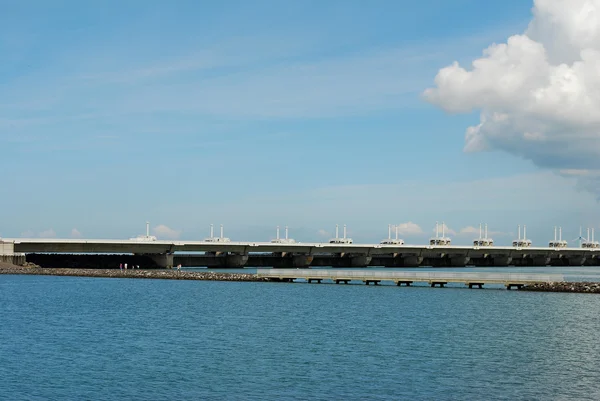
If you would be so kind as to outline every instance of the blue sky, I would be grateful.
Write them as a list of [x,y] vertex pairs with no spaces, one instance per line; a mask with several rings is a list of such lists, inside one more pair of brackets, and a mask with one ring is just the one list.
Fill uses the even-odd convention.
[[487,220],[499,243],[510,241],[519,223],[525,223],[532,238],[545,243],[557,223],[570,238],[577,237],[579,225],[590,226],[597,217],[595,195],[578,190],[574,181],[540,169],[528,160],[501,152],[464,153],[466,127],[478,123],[479,113],[448,114],[425,101],[421,93],[432,85],[439,69],[456,61],[467,65],[487,47],[527,28],[533,4],[520,0],[485,2],[470,0],[377,1],[367,4],[363,1],[221,1],[4,1],[0,6],[0,143],[3,195],[0,199],[0,235],[6,237],[52,235],[60,237],[127,238],[142,232],[148,219],[159,236],[198,239],[207,235],[209,223],[225,224],[228,237],[241,240],[269,240],[274,234],[274,226],[290,224],[292,236],[304,241],[327,239],[337,224],[347,224],[355,241],[376,241],[387,235],[387,225],[412,222],[423,229],[404,232],[407,242],[417,243],[429,237],[436,220],[445,221],[461,244],[473,239],[468,227]]

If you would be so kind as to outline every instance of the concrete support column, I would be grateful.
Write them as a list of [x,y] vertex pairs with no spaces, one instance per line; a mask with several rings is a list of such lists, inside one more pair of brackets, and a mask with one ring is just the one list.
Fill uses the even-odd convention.
[[299,254],[301,255],[292,255],[292,267],[297,268],[305,268],[309,267],[312,262],[314,258],[312,255],[303,255]]
[[568,266],[583,266],[586,262],[586,257],[584,256],[572,256],[567,259],[567,262]]
[[162,254],[150,254],[148,255],[158,267],[162,268],[166,268],[170,269],[173,268],[173,253],[164,253]]
[[512,257],[508,256],[503,256],[497,255],[492,257],[492,265],[496,267],[505,267],[509,266],[512,262]]
[[373,258],[371,256],[363,255],[353,255],[349,257],[350,261],[350,266],[353,267],[367,267]]
[[403,259],[403,266],[406,267],[419,267],[423,261],[424,259],[423,257],[414,255],[415,256],[411,256],[407,255],[408,256],[403,256],[402,261]]
[[468,256],[453,256],[449,258],[451,267],[465,267],[468,263],[470,259]]
[[248,260],[248,255],[230,254],[224,256],[222,260],[223,260],[224,263],[223,267],[228,268],[243,268],[246,264]]
[[546,266],[550,264],[550,257],[546,256],[532,256],[531,258],[533,267],[534,266]]

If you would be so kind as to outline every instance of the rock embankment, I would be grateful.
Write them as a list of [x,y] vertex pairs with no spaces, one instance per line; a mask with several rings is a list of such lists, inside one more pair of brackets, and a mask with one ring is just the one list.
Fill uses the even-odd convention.
[[251,282],[266,281],[265,279],[259,278],[255,274],[235,273],[207,272],[192,272],[173,270],[146,270],[130,269],[126,270],[112,269],[107,270],[91,269],[48,268],[44,268],[24,266],[25,267],[5,264],[0,264],[0,274],[29,275],[75,276],[80,277],[126,278],[167,279],[190,280],[223,281],[242,281]]
[[596,282],[554,282],[550,283],[537,283],[524,286],[519,290],[523,291],[553,292],[587,293],[600,293],[600,283]]

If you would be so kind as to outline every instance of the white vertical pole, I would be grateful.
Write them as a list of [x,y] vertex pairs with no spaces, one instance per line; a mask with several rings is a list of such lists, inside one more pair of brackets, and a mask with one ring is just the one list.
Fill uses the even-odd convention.
[[436,238],[440,237],[439,236],[439,224],[436,220]]
[[486,222],[485,227],[485,238],[487,241],[488,235],[488,226]]
[[285,229],[285,238],[287,241],[288,237],[288,226],[286,226]]
[[521,227],[522,226],[518,225],[518,240],[521,240]]
[[479,239],[482,239],[482,223],[480,223],[479,226]]
[[528,239],[526,237],[526,225],[523,225],[523,240],[524,240]]
[[559,241],[562,241],[562,227],[559,227]]
[[339,238],[339,227],[337,223],[336,226],[336,233],[335,237],[336,239]]
[[151,236],[148,234],[150,234],[149,225],[150,224],[147,220],[146,225],[146,237],[147,237]]
[[554,226],[554,240],[556,243],[557,237],[557,226]]
[[210,238],[214,238],[214,224],[210,224]]
[[589,242],[590,240],[590,229],[588,226],[587,231],[587,236],[586,241]]
[[445,238],[445,222],[442,222],[442,238]]
[[399,229],[397,224],[395,227],[395,239],[398,240]]
[[591,233],[592,231],[592,242],[594,242],[594,233],[595,229],[593,227]]
[[343,238],[346,239],[346,224],[344,224],[343,229]]
[[280,238],[280,228],[278,225],[276,228],[276,239],[279,240]]
[[224,231],[223,224],[221,224],[220,227],[220,235],[222,239],[224,236]]
[[388,224],[388,240],[391,239],[391,224]]

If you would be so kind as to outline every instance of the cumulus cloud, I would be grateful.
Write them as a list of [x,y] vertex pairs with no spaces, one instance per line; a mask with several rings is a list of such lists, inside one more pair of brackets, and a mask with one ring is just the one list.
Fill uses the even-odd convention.
[[[468,226],[459,230],[458,235],[470,236],[479,237],[480,229],[479,227],[469,226]],[[500,231],[493,231],[488,229],[488,237],[499,236],[503,236],[508,234]],[[482,228],[482,237],[485,233],[484,228]]]
[[41,238],[54,238],[57,236],[55,231],[53,229],[49,229],[39,233],[38,236]]
[[396,228],[397,226],[399,235],[407,236],[408,235],[416,235],[423,234],[423,231],[421,227],[417,224],[409,221],[409,222],[402,223],[395,225],[391,225],[392,232],[395,232]]
[[[449,235],[456,235],[457,233],[456,231],[450,228],[444,223],[439,223],[438,226],[438,232],[441,237],[443,231],[446,236]],[[432,229],[433,234],[435,235],[436,233],[436,229],[435,225]]]
[[181,236],[181,232],[180,230],[176,230],[169,227],[161,224],[154,227],[153,226],[152,232],[157,238],[166,239],[177,239]]
[[71,235],[70,233],[71,238],[82,238],[82,235],[80,231],[75,228],[74,227],[71,231]]
[[491,44],[468,70],[456,62],[440,70],[435,78],[435,87],[427,89],[423,94],[426,100],[450,112],[466,113],[477,109],[481,112],[479,124],[467,128],[465,138],[465,151],[502,150],[530,160],[540,167],[549,168],[560,174],[577,177],[580,186],[600,196],[600,49],[600,0],[535,0],[532,20],[524,33],[511,36],[506,43]]
[[319,229],[317,232],[317,235],[321,237],[329,237],[332,235],[329,232],[323,229]]

